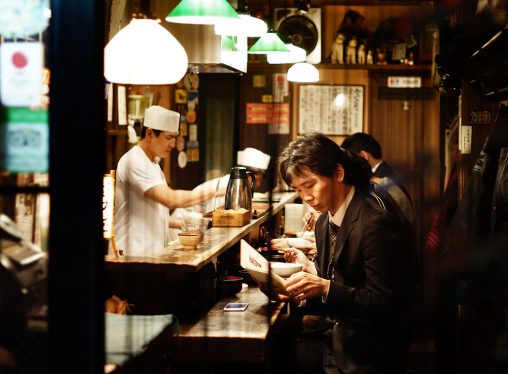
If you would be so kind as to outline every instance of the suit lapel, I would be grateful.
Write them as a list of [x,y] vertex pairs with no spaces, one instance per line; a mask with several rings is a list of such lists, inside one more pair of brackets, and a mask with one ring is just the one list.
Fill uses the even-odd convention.
[[347,209],[341,226],[338,234],[337,239],[335,246],[333,262],[335,264],[338,260],[343,250],[345,244],[349,235],[354,227],[359,215],[361,202],[361,198],[357,190],[355,193]]
[[322,223],[316,224],[315,233],[316,239],[323,243],[315,243],[324,248],[329,249],[320,256],[321,258],[319,265],[320,265],[322,272],[326,272],[326,268],[328,264],[329,260],[329,255],[330,251],[329,247],[328,224],[328,215],[326,212],[326,217],[323,217]]

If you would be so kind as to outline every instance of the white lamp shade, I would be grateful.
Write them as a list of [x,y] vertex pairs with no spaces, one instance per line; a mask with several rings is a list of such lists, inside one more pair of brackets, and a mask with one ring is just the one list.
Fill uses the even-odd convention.
[[267,62],[270,64],[296,63],[301,62],[306,60],[307,55],[305,50],[290,43],[285,44],[288,48],[290,52],[285,52],[267,53]]
[[237,36],[256,37],[260,37],[266,33],[267,33],[268,29],[266,22],[261,19],[245,14],[239,14],[240,20],[231,19],[233,20],[225,20],[220,22],[215,25],[215,35]]
[[287,80],[293,82],[301,82],[305,83],[310,82],[315,82],[319,81],[319,72],[315,66],[309,63],[304,62],[300,62],[295,64],[289,68],[287,75]]
[[146,85],[172,84],[181,80],[187,71],[188,65],[188,59],[186,51],[173,35],[153,19],[133,19],[130,23],[116,34],[106,46],[104,52],[104,75],[108,81],[121,84]]

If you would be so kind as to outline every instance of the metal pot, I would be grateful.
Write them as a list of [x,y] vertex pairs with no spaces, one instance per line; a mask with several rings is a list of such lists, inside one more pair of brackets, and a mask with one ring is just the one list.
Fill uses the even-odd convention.
[[[225,196],[225,209],[235,209],[243,208],[249,211],[250,217],[252,216],[252,199],[254,191],[255,179],[254,174],[243,167],[233,167],[230,172],[230,176]],[[251,176],[251,182],[248,181],[248,176]]]

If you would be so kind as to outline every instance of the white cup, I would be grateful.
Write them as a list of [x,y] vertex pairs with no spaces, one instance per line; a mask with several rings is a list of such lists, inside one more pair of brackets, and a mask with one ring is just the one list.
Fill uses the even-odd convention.
[[285,220],[284,229],[285,233],[295,234],[303,229],[304,221],[303,223],[304,208],[304,204],[285,204]]

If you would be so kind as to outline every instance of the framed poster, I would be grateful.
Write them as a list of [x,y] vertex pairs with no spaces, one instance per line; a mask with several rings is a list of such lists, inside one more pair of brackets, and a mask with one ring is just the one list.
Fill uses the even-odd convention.
[[347,135],[363,131],[364,95],[364,86],[358,85],[300,85],[299,90],[299,134],[307,133],[311,131],[317,131],[327,135]]

